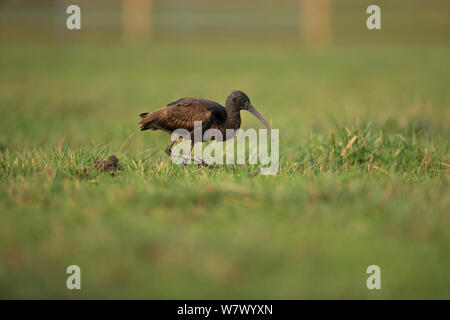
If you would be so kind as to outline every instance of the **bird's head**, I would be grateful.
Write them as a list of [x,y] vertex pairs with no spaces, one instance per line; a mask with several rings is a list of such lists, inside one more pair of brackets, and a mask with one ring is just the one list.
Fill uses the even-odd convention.
[[234,90],[230,94],[227,98],[227,102],[229,102],[235,106],[238,110],[247,110],[260,120],[268,130],[270,137],[271,135],[271,129],[269,125],[266,121],[256,109],[252,106],[249,98],[244,92],[238,90]]
[[227,99],[229,101],[236,107],[240,110],[248,110],[251,105],[249,97],[243,92],[241,91],[236,90],[231,92]]

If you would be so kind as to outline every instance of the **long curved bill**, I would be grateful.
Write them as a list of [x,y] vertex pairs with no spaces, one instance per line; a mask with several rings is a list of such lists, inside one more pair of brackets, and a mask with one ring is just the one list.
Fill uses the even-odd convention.
[[270,137],[271,137],[272,140],[271,129],[269,125],[259,112],[251,105],[250,104],[248,111],[251,113],[261,121],[267,129]]

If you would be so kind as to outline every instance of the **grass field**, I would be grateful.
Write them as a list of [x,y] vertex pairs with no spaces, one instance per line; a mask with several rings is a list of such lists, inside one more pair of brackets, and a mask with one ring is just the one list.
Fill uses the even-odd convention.
[[[104,44],[55,42],[48,44],[3,41],[0,59],[0,298],[306,298],[450,298],[450,204],[449,181],[450,96],[448,77],[450,70],[450,47],[446,44],[387,46],[337,46],[324,50],[305,49],[293,41],[252,42],[238,41],[155,41],[148,45],[126,47],[113,43]],[[163,151],[170,137],[160,132],[139,132],[137,114],[155,109],[182,96],[202,96],[222,103],[233,88],[243,90],[273,127],[280,129],[280,170],[276,176],[260,176],[258,166],[219,166],[213,170],[173,165]],[[94,161],[113,154],[119,158],[123,169],[113,176],[93,168]],[[66,266],[78,264],[82,271],[82,291],[69,291],[66,287]],[[382,290],[366,289],[366,268],[373,263],[381,267]],[[261,127],[258,120],[243,112],[243,128]],[[342,153],[353,136],[357,140]]]

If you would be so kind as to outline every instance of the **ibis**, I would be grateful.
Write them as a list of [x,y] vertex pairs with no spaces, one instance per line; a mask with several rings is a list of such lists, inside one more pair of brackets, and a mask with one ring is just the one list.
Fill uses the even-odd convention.
[[[195,142],[194,139],[194,123],[201,120],[202,138],[202,142],[206,141],[203,134],[207,129],[216,129],[220,131],[222,135],[222,141],[232,138],[234,135],[226,134],[228,129],[232,129],[234,133],[240,128],[241,122],[240,110],[245,110],[250,112],[261,121],[268,130],[270,136],[271,134],[271,128],[267,122],[252,105],[248,96],[242,91],[235,90],[230,93],[226,99],[225,107],[216,102],[210,100],[199,98],[182,98],[170,103],[165,106],[150,113],[140,113],[140,130],[159,130],[171,134],[178,129],[184,129],[188,131],[191,137],[191,154]],[[177,156],[184,157],[183,155],[173,154],[171,149],[178,140],[173,140],[164,151],[170,156]],[[191,156],[187,158],[205,166],[210,166],[202,160],[196,159]],[[220,140],[213,137],[213,140]]]

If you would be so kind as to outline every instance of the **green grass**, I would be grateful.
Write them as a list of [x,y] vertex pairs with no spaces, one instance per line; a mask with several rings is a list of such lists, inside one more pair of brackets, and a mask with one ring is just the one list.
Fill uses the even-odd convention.
[[[441,45],[396,47],[337,47],[326,50],[307,50],[292,42],[255,43],[202,41],[173,43],[158,40],[147,46],[124,47],[116,44],[40,44],[3,43],[0,58],[0,298],[449,298],[450,237],[449,150],[450,97],[448,82],[450,47]],[[182,96],[201,96],[222,102],[233,88],[245,91],[258,109],[280,133],[280,170],[277,176],[260,176],[258,166],[219,166],[213,170],[173,165],[163,152],[170,138],[161,132],[139,132],[137,122],[139,112],[150,111]],[[82,267],[82,291],[67,291],[65,268],[72,263]],[[93,162],[113,154],[119,157],[123,170],[112,175],[94,169]],[[382,290],[372,292],[366,288],[366,268],[373,263],[382,267]],[[243,128],[260,127],[259,121],[243,113]]]

